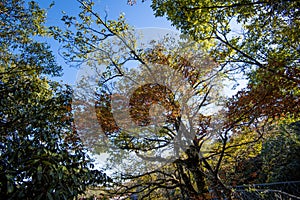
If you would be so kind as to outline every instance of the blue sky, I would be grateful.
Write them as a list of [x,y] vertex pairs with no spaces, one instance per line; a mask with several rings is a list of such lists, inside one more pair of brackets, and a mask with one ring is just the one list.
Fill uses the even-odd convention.
[[[103,17],[107,11],[108,15],[108,19],[117,19],[120,13],[124,13],[128,24],[137,28],[148,28],[146,27],[165,28],[175,30],[175,28],[171,26],[171,23],[162,17],[156,18],[150,6],[151,2],[150,0],[146,1],[143,4],[140,0],[136,5],[132,6],[127,4],[127,0],[95,0],[95,11],[99,13]],[[75,16],[80,12],[79,3],[75,0],[68,0],[60,1],[56,0],[53,7],[47,11],[47,21],[46,25],[50,26],[53,25],[63,26],[61,19],[62,15],[62,11],[66,12],[68,15]],[[63,80],[64,82],[72,85],[76,81],[77,69],[71,67],[65,64],[64,60],[58,55],[58,51],[60,44],[55,41],[51,39],[46,40],[50,45],[53,50],[53,53],[56,55],[58,63],[63,66],[63,77],[54,80]],[[41,8],[47,9],[53,0],[40,0],[38,2]]]
[[[129,24],[133,25],[139,28],[148,27],[157,27],[170,28],[171,26],[170,22],[165,19],[161,17],[157,18],[154,17],[153,12],[150,6],[151,1],[147,1],[143,3],[139,2],[133,6],[127,5],[127,0],[96,0],[95,5],[96,11],[102,15],[107,11],[110,19],[116,19],[122,11],[124,13]],[[56,1],[54,6],[48,11],[47,19],[49,24],[56,23],[60,20],[61,16],[62,16],[61,11],[65,11],[67,14],[74,15],[78,14],[79,10],[79,3],[75,0]],[[46,8],[53,1],[49,0],[39,1],[41,7]]]

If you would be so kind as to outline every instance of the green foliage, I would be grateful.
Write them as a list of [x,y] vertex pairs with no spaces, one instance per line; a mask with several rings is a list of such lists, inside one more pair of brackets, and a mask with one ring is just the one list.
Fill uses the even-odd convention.
[[[256,183],[261,170],[261,161],[259,156],[261,152],[262,144],[261,139],[262,135],[250,129],[245,129],[241,131],[233,133],[230,137],[225,155],[220,171],[220,175],[226,184],[235,186],[236,185],[249,184]],[[217,142],[215,145],[219,145]]]
[[[264,136],[264,139],[255,141],[252,137],[258,134],[251,133],[245,134],[245,131],[241,132],[241,135],[233,135],[230,143],[231,145],[238,144],[242,144],[238,140],[245,142],[245,145],[239,145],[227,152],[227,155],[221,168],[220,176],[225,179],[227,183],[234,186],[238,185],[281,182],[296,181],[300,180],[299,171],[300,167],[299,158],[299,150],[300,146],[299,139],[299,122],[298,122],[287,125],[277,125],[272,127],[262,135],[256,137]],[[252,141],[251,143],[247,143],[247,141]]]
[[39,8],[35,2],[29,2],[27,7],[23,1],[0,1],[0,30],[0,89],[1,93],[0,108],[0,197],[6,199],[71,199],[84,191],[87,185],[103,183],[107,177],[99,171],[91,169],[93,166],[74,128],[71,110],[72,91],[69,86],[56,83],[47,79],[46,75],[56,76],[60,73],[61,67],[57,65],[51,51],[47,45],[34,40],[35,36],[45,36],[47,28],[42,25],[45,19],[45,11]]
[[[255,110],[256,118],[267,116],[272,118],[284,115],[288,117],[296,118],[299,113],[299,85],[300,81],[299,76],[300,72],[299,65],[300,56],[299,51],[299,33],[298,28],[300,23],[299,18],[299,1],[258,1],[254,2],[249,0],[245,1],[237,0],[232,1],[208,0],[199,1],[189,0],[168,0],[164,1],[152,0],[152,6],[156,16],[166,16],[178,29],[192,37],[197,41],[201,42],[206,41],[214,41],[214,45],[209,47],[209,51],[221,69],[225,72],[232,71],[236,78],[238,73],[245,72],[248,77],[249,83],[248,91],[242,91],[246,94],[238,94],[234,112],[245,105],[250,105],[250,103],[257,103]],[[245,115],[252,107],[250,106],[239,113],[239,117]],[[268,111],[274,108],[274,112],[270,112],[270,116],[268,116]],[[244,102],[245,97],[248,98],[248,102]],[[257,99],[256,102],[251,101]],[[236,101],[232,99],[229,101]]]
[[263,162],[263,172],[262,181],[269,182],[297,181],[300,180],[300,133],[300,123],[296,122],[289,125],[282,125],[280,129],[276,131],[276,133],[272,134],[272,137],[267,138],[263,145],[261,154]]

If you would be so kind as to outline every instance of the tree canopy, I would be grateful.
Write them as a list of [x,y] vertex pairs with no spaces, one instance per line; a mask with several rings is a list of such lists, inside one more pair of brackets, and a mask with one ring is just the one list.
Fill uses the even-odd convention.
[[[131,168],[127,168],[120,178],[126,182],[115,180],[117,187],[112,190],[114,195],[139,194],[141,198],[206,198],[210,195],[221,198],[225,196],[229,198],[236,194],[232,188],[237,184],[255,183],[260,180],[268,181],[272,178],[261,178],[261,174],[268,171],[262,158],[272,160],[272,156],[263,154],[271,141],[272,131],[283,125],[299,120],[299,44],[298,37],[299,13],[297,1],[268,1],[264,2],[242,1],[153,1],[151,6],[157,16],[166,16],[182,34],[180,39],[192,38],[193,44],[189,43],[190,52],[184,51],[182,47],[176,45],[180,40],[169,43],[165,41],[155,41],[142,47],[137,41],[138,36],[134,33],[134,29],[127,24],[123,14],[117,20],[109,20],[93,9],[94,1],[80,1],[81,11],[77,17],[66,15],[62,18],[66,26],[65,31],[57,27],[52,28],[53,36],[66,45],[62,53],[68,61],[86,65],[93,69],[103,65],[105,70],[97,70],[96,92],[91,95],[82,95],[84,103],[78,107],[78,113],[85,109],[89,113],[95,105],[96,115],[90,119],[97,118],[104,133],[99,140],[91,139],[96,146],[101,146],[101,141],[114,147],[112,149],[92,147],[93,150],[109,153],[114,164],[130,164],[134,155],[148,159],[152,149],[162,149],[171,140],[184,132],[192,136],[187,139],[189,146],[172,162],[160,168],[151,168],[146,172],[138,171],[136,166],[148,166],[143,161]],[[197,100],[192,103],[193,109],[187,109],[193,117],[185,117],[177,112],[178,108],[175,93],[154,83],[139,85],[135,83],[144,79],[144,74],[136,69],[140,67],[155,72],[161,71],[165,74],[163,66],[180,73],[195,91],[194,95]],[[213,98],[214,92],[220,90],[217,83],[227,78],[236,81],[240,78],[247,79],[248,85],[232,97]],[[166,115],[168,126],[163,126],[164,131],[154,131],[150,128],[151,124],[149,113],[152,104],[159,104],[170,112]],[[212,103],[221,107],[213,113],[205,113],[206,106]],[[81,132],[85,136],[92,132],[96,136],[100,132],[85,128]],[[129,101],[129,115],[122,110],[126,105],[123,101]],[[121,113],[116,121],[115,111],[119,109]],[[83,119],[81,124],[90,124],[91,120]],[[127,128],[133,122],[139,127]],[[123,81],[129,76],[128,72],[132,72],[128,81]],[[166,91],[163,96],[156,91]],[[193,108],[200,112],[194,115]],[[189,121],[189,125],[179,126]],[[249,166],[252,170],[243,170]],[[166,142],[160,147],[159,142]],[[157,73],[157,77],[161,78],[161,74]],[[80,87],[87,85],[81,83]]]
[[[299,37],[299,1],[198,1],[159,1],[153,0],[151,6],[154,11],[156,16],[166,16],[172,23],[175,26],[184,33],[189,35],[198,41],[213,41],[215,45],[208,47],[211,55],[220,66],[226,70],[236,73],[243,72],[248,76],[250,82],[247,88],[239,93],[236,97],[236,104],[232,106],[239,109],[240,105],[249,105],[250,108],[255,107],[255,111],[256,117],[268,116],[272,118],[287,115],[297,119],[299,112]],[[249,108],[242,112],[246,112]]]
[[[102,171],[94,170],[88,152],[103,153],[108,156],[106,169],[110,170],[112,166],[124,167],[115,174],[109,187],[100,187],[106,194],[115,197],[132,197],[160,199],[179,199],[242,198],[241,190],[236,190],[240,185],[279,181],[299,181],[299,101],[300,97],[299,38],[299,1],[268,1],[236,0],[232,1],[152,0],[151,6],[156,16],[165,16],[183,34],[176,36],[168,35],[162,38],[145,42],[140,41],[141,35],[126,22],[125,16],[121,14],[118,19],[109,20],[95,9],[93,1],[78,0],[80,11],[76,17],[63,14],[62,19],[66,27],[44,26],[46,12],[33,2],[9,0],[0,2],[0,90],[2,95],[0,101],[0,128],[1,132],[0,149],[0,196],[9,199],[71,199],[81,194],[90,186],[95,186],[111,180]],[[48,77],[60,75],[61,70],[48,45],[39,39],[52,36],[62,45],[60,53],[68,64],[85,67],[90,73],[78,76],[80,80],[74,88],[53,81]],[[232,81],[238,84],[240,79],[246,79],[247,85],[232,96],[225,96],[222,91],[225,82]],[[296,194],[289,189],[284,194],[290,197]],[[136,1],[127,1],[132,5]]]

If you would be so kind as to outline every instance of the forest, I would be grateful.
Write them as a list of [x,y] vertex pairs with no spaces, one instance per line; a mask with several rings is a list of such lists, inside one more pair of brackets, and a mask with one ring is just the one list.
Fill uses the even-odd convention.
[[[155,17],[168,19],[176,31],[151,28],[140,29],[128,23],[122,12],[117,19],[112,18],[103,10],[98,10],[96,0],[74,0],[78,14],[67,10],[59,16],[63,25],[47,24],[47,13],[56,4],[49,2],[48,8],[42,7],[40,1],[18,0],[0,0],[0,200],[106,199],[217,200],[250,200],[254,199],[289,200],[300,199],[300,0],[158,0],[124,1],[139,12],[137,5],[149,2]],[[76,82],[73,86],[55,78],[62,76],[63,67],[78,69]],[[54,50],[51,40],[61,46]]]

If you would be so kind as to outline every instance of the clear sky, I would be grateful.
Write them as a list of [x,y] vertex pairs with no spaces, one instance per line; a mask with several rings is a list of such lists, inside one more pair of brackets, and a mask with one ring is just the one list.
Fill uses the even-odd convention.
[[[109,13],[108,14],[108,19],[117,19],[120,13],[124,13],[128,24],[137,28],[148,28],[146,27],[165,28],[175,30],[175,28],[171,27],[171,23],[164,18],[160,17],[156,19],[150,6],[151,1],[149,0],[142,3],[140,0],[136,5],[132,6],[127,4],[127,0],[95,0],[95,9],[101,16],[105,16],[105,12]],[[80,11],[79,7],[79,3],[75,0],[56,0],[54,6],[48,10],[47,17],[47,21],[46,25],[50,26],[53,25],[63,26],[61,19],[63,11],[72,16],[77,16]],[[69,84],[74,84],[76,79],[77,69],[71,67],[66,65],[61,57],[57,54],[60,44],[50,38],[47,42],[48,42],[53,50],[53,52],[57,57],[58,63],[63,66],[64,71],[63,72],[64,74],[62,78],[55,80],[59,80],[61,79],[65,82]],[[53,0],[38,0],[40,7],[47,9]]]

